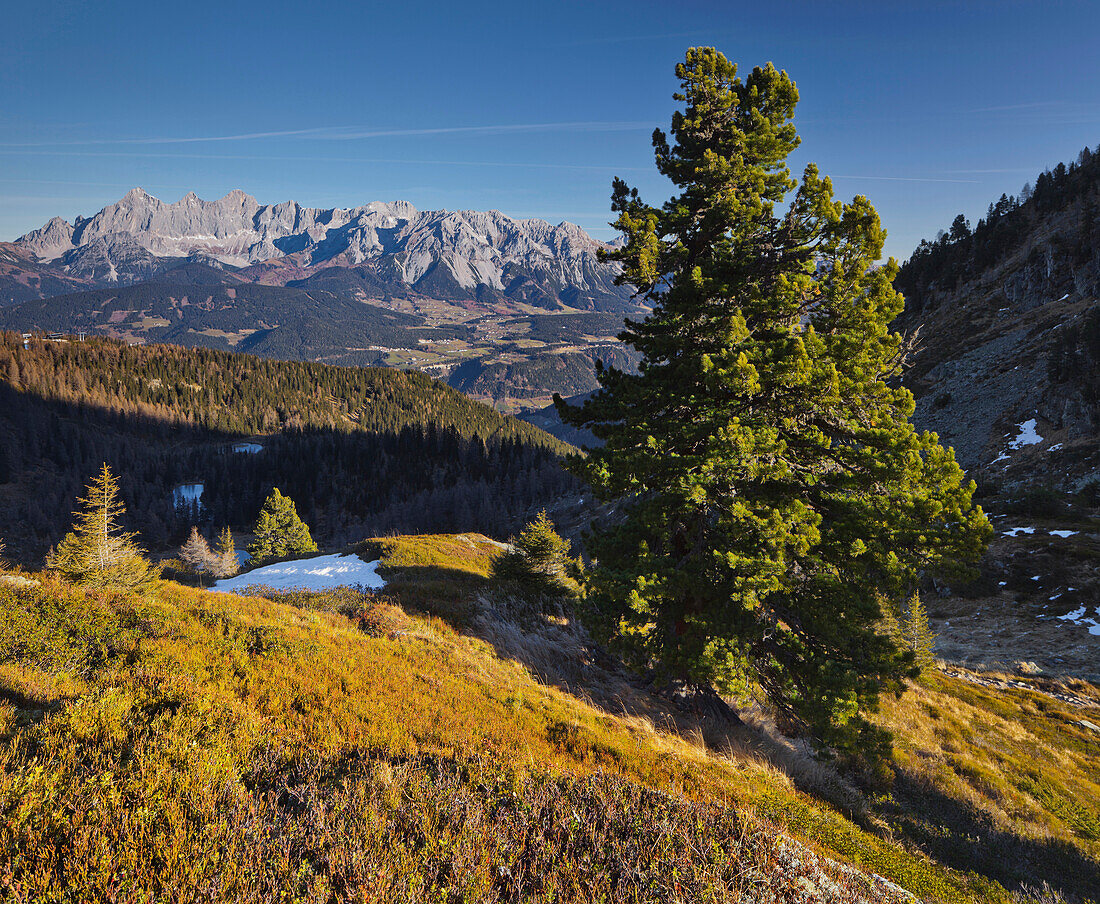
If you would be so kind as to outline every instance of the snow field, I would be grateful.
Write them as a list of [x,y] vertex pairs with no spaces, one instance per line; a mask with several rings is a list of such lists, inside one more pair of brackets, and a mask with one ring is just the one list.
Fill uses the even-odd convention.
[[239,592],[251,586],[264,586],[279,590],[296,590],[301,589],[322,591],[344,586],[353,586],[371,590],[380,589],[385,586],[385,581],[376,573],[381,560],[365,562],[357,556],[334,554],[269,564],[238,575],[215,582],[209,589],[221,592]]

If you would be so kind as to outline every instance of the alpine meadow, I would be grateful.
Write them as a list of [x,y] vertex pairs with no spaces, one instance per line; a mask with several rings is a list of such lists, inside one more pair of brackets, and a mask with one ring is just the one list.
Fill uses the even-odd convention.
[[[726,5],[608,4],[316,7],[287,17],[255,3],[179,10],[107,0],[102,9],[13,9],[20,46],[3,56],[0,240],[0,901],[16,904],[589,904],[1100,904],[1100,148],[1077,150],[1099,98],[1100,62],[1087,48],[1100,16],[1068,3],[1055,15],[1034,3],[929,7],[789,2],[738,10],[734,32]],[[1035,83],[1007,85],[1001,65],[1026,37]],[[1003,179],[1025,172],[1035,181],[1011,196]],[[271,47],[299,63],[271,66]]]

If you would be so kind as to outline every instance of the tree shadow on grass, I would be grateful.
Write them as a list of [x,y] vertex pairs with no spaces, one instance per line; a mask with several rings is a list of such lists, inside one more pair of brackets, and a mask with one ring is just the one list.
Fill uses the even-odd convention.
[[0,735],[0,743],[8,743],[22,728],[42,722],[47,715],[60,711],[70,700],[70,698],[51,699],[25,694],[8,686],[0,684],[0,705],[9,705],[15,708],[16,712],[15,718],[9,723],[9,729]]
[[63,701],[36,697],[26,695],[21,692],[5,686],[0,685],[0,703],[11,705],[18,710],[30,712],[51,712],[60,709],[63,705]]
[[555,688],[608,715],[629,718],[640,731],[677,735],[698,746],[739,759],[766,760],[787,773],[800,788],[846,808],[853,802],[847,788],[840,794],[822,793],[819,765],[780,745],[757,728],[747,724],[715,694],[703,694],[653,686],[653,677],[635,674],[594,641],[569,612],[570,604],[559,594],[523,594],[520,588],[457,569],[432,566],[412,566],[386,571],[387,584],[383,593],[407,610],[439,617],[455,630],[488,643],[498,657],[523,665],[539,682]]
[[459,633],[471,633],[478,606],[478,598],[489,582],[485,577],[462,569],[431,565],[423,566],[381,567],[379,573],[387,583],[380,594],[393,599],[409,612],[437,617]]
[[1100,862],[1089,858],[1081,851],[1063,840],[1029,838],[999,829],[988,816],[932,787],[903,770],[897,774],[890,803],[882,809],[895,831],[912,841],[938,862],[961,871],[973,871],[998,882],[1009,890],[1017,891],[1026,886],[1041,887],[1044,881],[1071,902],[1095,900],[1100,886]]
[[[785,772],[800,791],[839,807],[867,830],[874,831],[854,790],[834,768],[813,758],[804,748],[758,726],[741,724],[707,708],[705,701],[675,700],[656,692],[650,680],[628,671],[553,602],[517,598],[496,582],[454,568],[408,567],[392,571],[385,592],[407,609],[439,617],[457,631],[486,641],[498,656],[522,664],[542,683],[555,687],[610,715],[625,716],[738,759],[763,759]],[[1070,901],[1084,901],[1100,887],[1100,865],[1065,841],[1032,839],[997,828],[987,816],[900,771],[890,806],[878,809],[896,833],[917,844],[937,862],[964,872],[974,871],[1015,891],[1047,881]]]

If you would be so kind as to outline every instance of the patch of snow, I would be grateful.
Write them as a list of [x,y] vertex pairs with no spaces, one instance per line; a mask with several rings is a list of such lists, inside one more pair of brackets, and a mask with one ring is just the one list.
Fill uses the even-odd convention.
[[1002,586],[1002,587],[1007,585],[1007,582],[1005,581],[1000,581],[999,583],[998,581],[998,586]]
[[1037,433],[1037,420],[1033,418],[1017,425],[1017,429],[1020,431],[1016,438],[1010,441],[1009,446],[1012,449],[1019,449],[1024,446],[1037,444],[1042,442],[1043,438]]
[[204,484],[189,484],[176,487],[173,491],[173,507],[179,507],[186,505],[197,505],[201,510],[202,504],[202,497],[204,490]]
[[264,448],[262,444],[250,442],[236,443],[231,450],[235,453],[255,454],[261,452]]
[[1058,300],[1059,302],[1067,299],[1070,297],[1070,293],[1067,293],[1059,299]]
[[1078,531],[1064,530],[1051,530],[1049,533],[1053,536],[1057,536],[1062,538],[1066,538],[1075,535],[1079,533]]
[[376,573],[381,560],[365,562],[356,555],[333,554],[271,564],[257,568],[242,574],[215,582],[209,589],[222,592],[239,592],[251,586],[264,586],[279,590],[303,589],[310,590],[327,590],[343,586],[354,586],[372,590],[384,587],[386,582]]
[[1042,576],[1041,575],[1037,575],[1032,577],[1031,578],[1032,581],[1037,581],[1041,580]]
[[1015,527],[1002,532],[1002,536],[1009,536],[1014,537],[1023,534],[1031,535],[1035,532],[1035,527]]
[[1050,449],[1046,450],[1049,452],[1059,451],[1063,447],[1063,443],[1058,443],[1048,448]]
[[1057,617],[1061,620],[1071,622],[1075,625],[1081,627],[1087,627],[1090,635],[1100,636],[1100,621],[1093,617],[1086,617],[1087,606],[1082,606],[1077,609],[1064,615]]

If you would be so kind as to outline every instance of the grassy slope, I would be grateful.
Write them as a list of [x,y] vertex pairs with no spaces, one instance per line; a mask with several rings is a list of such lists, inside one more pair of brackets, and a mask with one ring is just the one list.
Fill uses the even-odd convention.
[[[1051,877],[1069,895],[1100,897],[1100,728],[1100,693],[1094,686],[1076,680],[1065,683],[959,671],[954,676],[935,671],[885,709],[884,719],[896,732],[899,772],[891,800],[883,802],[881,812],[899,834],[918,843],[941,861],[960,869],[977,870],[1008,885]],[[1010,681],[1019,686],[993,687]]]
[[[349,593],[240,599],[165,583],[144,597],[86,592],[45,579],[39,587],[0,582],[0,900],[727,900],[745,890],[769,888],[779,900],[796,900],[803,875],[824,889],[823,868],[838,890],[836,900],[889,900],[854,874],[775,841],[775,822],[825,855],[853,862],[934,900],[1000,900],[1006,895],[982,876],[949,870],[898,842],[919,835],[933,814],[916,801],[895,817],[882,802],[855,822],[803,792],[759,755],[724,757],[707,752],[698,735],[657,730],[649,719],[616,715],[544,681],[468,631],[495,544],[475,536],[386,539],[368,545],[385,558],[389,600],[380,603]],[[977,763],[1008,753],[983,720],[1015,736],[1012,806],[1001,828],[1025,845],[1046,831],[1085,871],[1096,868],[1096,789],[1081,771],[1098,746],[1054,703],[1013,730],[1019,702],[1013,695],[938,677],[883,716],[903,729],[902,758],[947,800],[1007,798],[1008,791],[980,777]],[[1023,789],[1028,748],[1042,779]],[[924,716],[951,729],[942,741]],[[1027,816],[1016,836],[1010,822]]]

